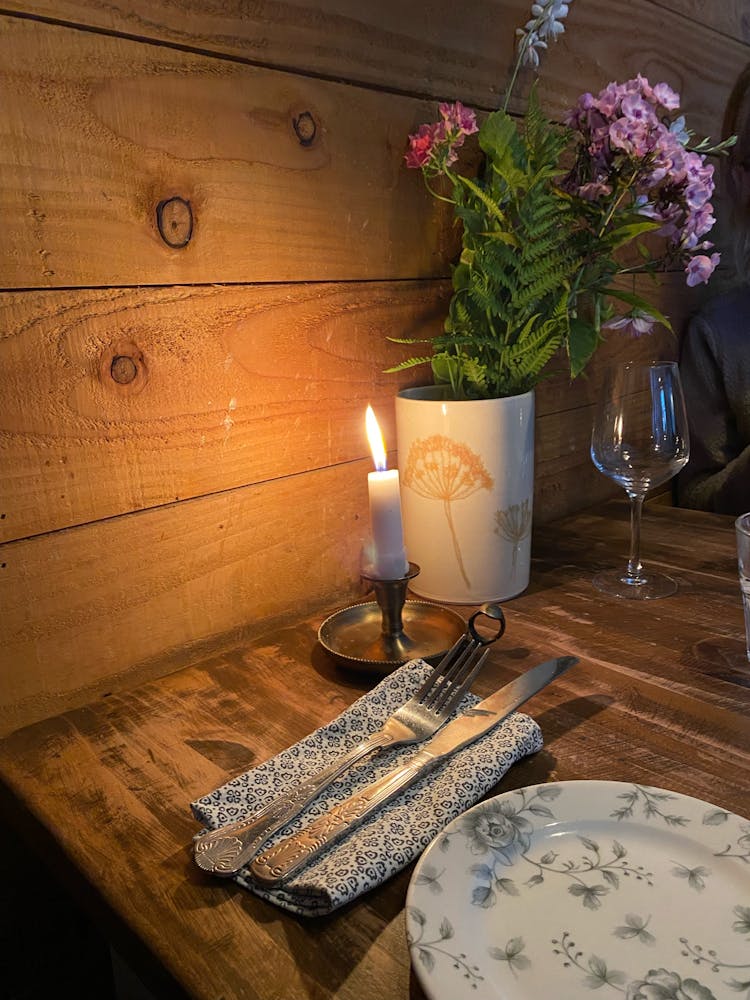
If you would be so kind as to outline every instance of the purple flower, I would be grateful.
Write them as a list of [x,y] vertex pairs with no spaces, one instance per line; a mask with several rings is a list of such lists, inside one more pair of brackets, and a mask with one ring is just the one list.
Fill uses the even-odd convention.
[[688,286],[692,287],[702,282],[706,284],[720,260],[720,253],[714,253],[709,256],[704,254],[698,254],[690,258],[685,270],[687,275],[686,282]]
[[680,96],[665,83],[658,83],[653,88],[653,95],[659,105],[669,110],[674,110],[680,107]]
[[624,117],[633,121],[638,121],[650,124],[656,122],[653,106],[646,101],[640,94],[628,94],[621,100],[621,112]]
[[603,327],[609,329],[619,329],[625,332],[631,333],[635,338],[645,334],[650,334],[656,321],[654,317],[636,308],[629,313],[612,319],[604,323]]
[[643,121],[622,117],[614,121],[609,128],[609,137],[611,145],[623,150],[630,155],[641,159],[650,152],[653,145],[653,141],[649,125]]
[[595,105],[602,114],[606,117],[614,117],[619,107],[620,102],[625,93],[624,88],[617,84],[612,82],[607,85],[599,94],[595,100]]

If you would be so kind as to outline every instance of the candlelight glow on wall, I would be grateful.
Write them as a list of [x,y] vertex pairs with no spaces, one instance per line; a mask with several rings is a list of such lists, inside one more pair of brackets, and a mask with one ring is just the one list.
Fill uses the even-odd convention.
[[368,405],[366,413],[366,429],[376,471],[368,473],[368,487],[372,544],[371,563],[365,567],[366,574],[376,579],[399,579],[404,577],[409,569],[403,541],[399,477],[398,469],[388,470],[384,441],[372,407]]

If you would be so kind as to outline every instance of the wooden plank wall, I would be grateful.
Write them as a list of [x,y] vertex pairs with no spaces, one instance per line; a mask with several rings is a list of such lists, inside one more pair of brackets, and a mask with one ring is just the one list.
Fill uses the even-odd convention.
[[[456,233],[403,160],[407,132],[435,117],[437,100],[459,98],[484,110],[496,107],[512,64],[514,29],[528,18],[526,0],[469,0],[463,4],[348,0],[250,5],[233,0],[210,6],[167,0],[102,3],[97,0],[8,0],[0,17],[0,216],[3,225],[0,264],[0,733],[121,685],[172,669],[213,638],[330,598],[357,594],[359,551],[367,530],[365,405],[372,401],[391,447],[395,441],[393,398],[399,386],[425,381],[425,374],[385,375],[382,370],[406,353],[386,337],[435,333],[443,320]],[[717,4],[704,0],[574,0],[566,34],[544,59],[540,96],[555,117],[582,92],[640,72],[678,88],[692,128],[717,135],[728,89],[748,58],[748,0]],[[554,377],[538,391],[536,516],[541,522],[612,493],[587,457],[591,407],[604,359],[676,345],[614,338],[602,352],[587,382]],[[678,326],[701,299],[675,275],[649,292]]]

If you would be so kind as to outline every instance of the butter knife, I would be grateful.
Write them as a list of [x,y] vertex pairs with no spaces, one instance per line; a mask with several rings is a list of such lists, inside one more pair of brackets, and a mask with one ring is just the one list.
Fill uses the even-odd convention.
[[253,878],[264,887],[275,887],[288,880],[332,845],[347,835],[368,816],[456,752],[472,743],[495,727],[527,700],[578,662],[577,657],[565,656],[547,661],[532,668],[446,725],[409,760],[315,819],[302,831],[281,841],[255,858],[250,867]]

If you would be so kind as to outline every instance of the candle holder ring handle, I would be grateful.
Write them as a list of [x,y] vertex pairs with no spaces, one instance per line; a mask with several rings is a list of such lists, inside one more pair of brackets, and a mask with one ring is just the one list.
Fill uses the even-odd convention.
[[[501,638],[506,629],[506,622],[504,614],[500,605],[493,603],[489,603],[484,605],[469,618],[467,630],[475,641],[483,646],[492,644]],[[479,634],[475,627],[475,623],[480,617],[489,618],[497,628],[497,632],[488,638]]]

